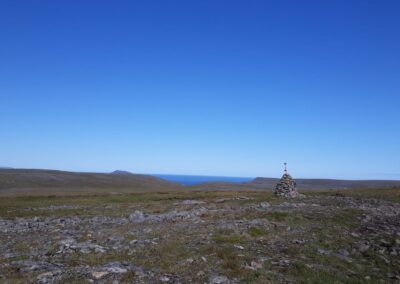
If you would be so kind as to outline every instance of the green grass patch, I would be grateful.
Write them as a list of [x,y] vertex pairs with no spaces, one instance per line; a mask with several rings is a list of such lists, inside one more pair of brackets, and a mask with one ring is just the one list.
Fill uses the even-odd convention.
[[256,237],[260,237],[264,236],[268,234],[268,232],[265,228],[257,227],[250,227],[247,232],[248,232],[249,235],[256,238]]
[[287,212],[270,212],[266,214],[266,218],[272,221],[283,222],[289,220],[287,219],[291,219],[291,214],[290,214]]
[[[203,248],[203,252],[207,254],[212,256],[218,260],[214,262],[223,273],[228,276],[233,277],[240,275],[243,270],[242,265],[246,263],[247,258],[243,257],[239,257],[236,249],[231,245],[212,244],[208,244]],[[212,259],[209,260],[212,261]]]
[[238,244],[246,242],[246,239],[244,235],[239,235],[241,234],[236,233],[232,230],[218,230],[215,234],[211,239],[218,244]]
[[328,196],[350,197],[359,198],[369,198],[380,199],[400,203],[400,188],[362,188],[358,189],[335,190],[313,191],[308,191],[305,193],[309,196],[317,195]]
[[293,265],[287,270],[287,275],[298,283],[322,283],[320,284],[330,283],[334,284],[339,283],[348,283],[344,277],[342,277],[343,275],[339,275],[333,271],[328,269],[324,269],[307,266],[305,263],[298,262]]

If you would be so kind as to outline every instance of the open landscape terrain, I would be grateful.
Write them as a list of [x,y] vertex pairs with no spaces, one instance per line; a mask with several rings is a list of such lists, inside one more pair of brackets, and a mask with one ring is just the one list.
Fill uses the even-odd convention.
[[399,120],[400,90],[400,1],[355,0],[351,1],[164,1],[63,1],[1,0],[0,7],[1,66],[0,70],[0,284],[240,284],[313,284],[400,283],[400,125]]
[[[31,196],[64,195],[113,194],[147,192],[193,191],[271,191],[275,186],[279,180],[278,178],[268,178],[258,177],[251,181],[238,183],[226,182],[205,182],[188,186],[184,186],[176,182],[172,182],[155,176],[131,173],[126,171],[116,171],[108,173],[73,172],[53,170],[0,168],[0,196]],[[346,180],[324,179],[296,179],[297,188],[301,190],[332,190],[366,188],[387,188],[400,187],[400,180]]]
[[270,191],[205,191],[195,192],[190,190],[137,193],[74,195],[20,196],[0,196],[0,282],[5,283],[396,283],[400,282],[400,188],[377,189],[360,189],[325,191],[302,191],[307,197],[296,199],[277,198]]

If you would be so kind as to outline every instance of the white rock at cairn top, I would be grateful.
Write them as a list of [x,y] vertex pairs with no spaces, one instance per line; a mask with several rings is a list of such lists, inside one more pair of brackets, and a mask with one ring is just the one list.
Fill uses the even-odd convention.
[[296,183],[287,171],[286,163],[284,163],[285,167],[284,173],[282,177],[275,187],[274,192],[276,195],[284,197],[288,197],[292,198],[295,197],[299,197],[301,196],[298,192],[296,188]]

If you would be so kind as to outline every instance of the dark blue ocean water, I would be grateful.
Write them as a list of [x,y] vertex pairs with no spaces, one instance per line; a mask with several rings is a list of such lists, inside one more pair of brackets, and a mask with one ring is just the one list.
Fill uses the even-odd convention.
[[203,183],[214,182],[227,182],[240,183],[250,181],[254,178],[242,177],[234,177],[212,176],[207,176],[185,175],[173,175],[157,174],[152,175],[172,182],[176,182],[181,184],[184,185],[195,185]]

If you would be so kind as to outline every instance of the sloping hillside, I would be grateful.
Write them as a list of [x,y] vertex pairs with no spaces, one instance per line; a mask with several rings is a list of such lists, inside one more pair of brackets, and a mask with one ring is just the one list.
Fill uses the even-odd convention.
[[70,192],[84,192],[88,191],[99,192],[118,192],[120,191],[125,192],[172,190],[182,187],[178,184],[172,183],[156,177],[146,175],[134,174],[128,172],[102,173],[93,173],[71,172],[51,170],[27,169],[0,169],[0,193],[37,192],[55,193],[63,191]]
[[[295,179],[298,189],[340,189],[363,188],[381,188],[400,187],[400,180],[348,180],[326,179]],[[273,189],[279,180],[280,179],[274,178],[265,178],[259,177],[246,184],[252,187],[258,188]]]

